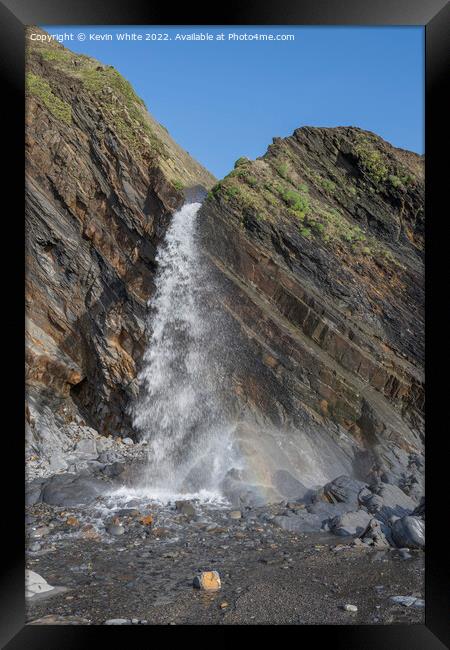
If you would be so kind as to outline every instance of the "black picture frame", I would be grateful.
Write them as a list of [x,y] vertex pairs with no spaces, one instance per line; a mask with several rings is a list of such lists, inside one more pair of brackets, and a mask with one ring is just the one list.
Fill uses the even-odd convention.
[[[445,219],[448,165],[439,162],[446,159],[445,127],[448,117],[444,99],[445,73],[449,70],[448,33],[450,10],[445,0],[307,0],[300,2],[285,0],[240,3],[230,2],[213,10],[187,3],[172,14],[171,7],[141,0],[95,2],[84,0],[10,0],[0,2],[0,65],[2,77],[3,157],[7,162],[3,187],[4,207],[9,196],[11,208],[3,210],[3,261],[7,250],[11,260],[3,271],[3,324],[7,326],[4,340],[12,355],[6,367],[7,387],[4,409],[9,414],[9,423],[3,432],[2,465],[13,470],[10,482],[3,485],[5,495],[3,521],[8,525],[2,536],[9,546],[1,556],[1,646],[13,650],[91,648],[96,643],[123,642],[126,635],[141,635],[140,648],[145,643],[154,643],[154,632],[139,626],[116,628],[93,626],[25,626],[24,571],[25,567],[23,510],[24,496],[23,429],[23,352],[24,330],[23,305],[24,257],[23,248],[24,230],[21,198],[24,194],[24,26],[32,24],[103,24],[213,25],[421,25],[425,27],[426,53],[426,309],[427,442],[426,446],[427,538],[426,565],[426,625],[348,626],[299,626],[296,631],[301,642],[332,643],[334,648],[374,650],[380,648],[431,650],[449,647],[450,629],[448,586],[445,559],[448,554],[441,528],[446,517],[448,496],[443,479],[447,457],[444,450],[446,433],[439,421],[439,413],[445,411],[446,384],[435,370],[445,363],[441,356],[446,340],[446,320],[438,313],[447,296],[437,289],[437,280],[444,276],[446,256],[445,241],[439,235],[441,224]],[[174,635],[176,626],[161,629]]]

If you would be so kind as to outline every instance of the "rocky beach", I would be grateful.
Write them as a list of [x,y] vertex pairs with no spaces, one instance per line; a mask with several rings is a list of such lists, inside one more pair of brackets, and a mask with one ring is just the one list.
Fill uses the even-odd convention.
[[[384,489],[384,498],[350,481],[337,481],[335,486],[330,485],[311,503],[288,501],[268,506],[230,508],[229,504],[181,500],[163,506],[141,497],[125,497],[119,492],[110,496],[98,496],[85,507],[63,506],[64,494],[90,493],[92,479],[79,477],[78,489],[68,492],[55,480],[51,490],[46,488],[47,499],[55,505],[40,502],[27,507],[27,569],[44,578],[52,589],[41,593],[31,586],[27,600],[28,622],[37,624],[275,624],[421,623],[424,619],[424,543],[422,518],[407,509],[408,497],[403,495],[402,506],[396,506]],[[377,518],[354,500],[357,492],[347,492],[346,501],[329,502],[342,485],[362,490],[359,496],[383,504]],[[221,589],[195,588],[195,578],[205,572],[218,571]],[[121,484],[104,481],[112,492]],[[382,523],[389,514],[391,525]]]

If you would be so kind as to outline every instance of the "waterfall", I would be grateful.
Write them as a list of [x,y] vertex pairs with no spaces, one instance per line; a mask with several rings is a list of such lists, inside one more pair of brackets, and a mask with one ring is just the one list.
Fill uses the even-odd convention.
[[140,395],[133,409],[133,425],[149,442],[148,462],[143,481],[149,494],[155,496],[205,492],[219,493],[219,487],[224,475],[233,465],[232,425],[227,421],[222,404],[226,374],[222,370],[216,337],[220,331],[220,317],[215,305],[215,289],[206,259],[202,255],[197,239],[197,216],[201,203],[186,203],[173,217],[157,256],[158,268],[155,293],[149,302],[149,340],[139,375]]

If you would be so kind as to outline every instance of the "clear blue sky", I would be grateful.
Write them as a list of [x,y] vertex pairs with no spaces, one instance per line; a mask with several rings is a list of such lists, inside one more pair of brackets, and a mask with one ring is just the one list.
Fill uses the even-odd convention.
[[[86,34],[86,41],[67,41],[63,44],[77,52],[86,54],[115,67],[132,83],[154,117],[166,127],[177,142],[218,177],[225,176],[239,156],[254,158],[263,154],[274,136],[288,136],[296,128],[304,125],[325,126],[353,125],[373,131],[396,146],[422,153],[424,149],[424,31],[422,27],[180,27],[108,27],[72,26],[43,26],[51,35],[66,32]],[[228,33],[287,33],[295,35],[295,41],[228,41]],[[168,33],[172,40],[124,42],[116,40],[115,32]],[[225,41],[175,41],[175,33],[188,34],[194,33],[225,34]],[[114,41],[89,41],[89,33],[114,35]]]

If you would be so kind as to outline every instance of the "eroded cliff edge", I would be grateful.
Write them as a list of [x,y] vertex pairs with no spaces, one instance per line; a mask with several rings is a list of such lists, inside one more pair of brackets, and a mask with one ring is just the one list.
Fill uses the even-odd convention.
[[174,142],[163,126],[153,119],[128,82],[114,68],[74,53],[55,42],[44,43],[27,40],[26,101],[26,328],[27,436],[31,456],[35,452],[51,463],[53,472],[67,467],[63,452],[77,426],[89,425],[101,433],[125,436],[131,433],[127,404],[136,391],[136,366],[144,351],[146,303],[152,293],[156,249],[173,211],[181,205],[188,189],[207,191],[216,179]]
[[[233,366],[234,408],[243,422],[242,445],[252,457],[259,456],[257,432],[292,431],[284,440],[278,437],[266,451],[266,458],[284,447],[284,465],[289,468],[289,456],[295,458],[297,432],[306,432],[314,447],[322,448],[324,467],[329,453],[337,473],[353,473],[365,479],[385,474],[409,491],[423,493],[418,465],[423,466],[424,346],[424,191],[423,156],[395,148],[373,134],[357,128],[335,128],[302,128],[286,139],[275,138],[264,156],[254,161],[239,158],[232,173],[213,187],[200,212],[204,243],[226,289],[224,304],[234,323],[234,338],[242,341],[242,364]],[[258,458],[260,476],[272,473],[265,459]]]

